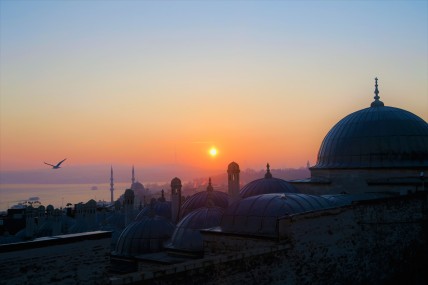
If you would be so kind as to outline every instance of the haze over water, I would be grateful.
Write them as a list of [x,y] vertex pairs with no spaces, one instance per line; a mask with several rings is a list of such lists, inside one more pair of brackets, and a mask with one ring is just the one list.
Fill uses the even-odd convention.
[[[0,211],[4,211],[16,204],[30,200],[30,198],[38,198],[42,205],[46,206],[50,204],[57,208],[62,207],[66,207],[67,203],[76,204],[80,202],[85,203],[91,199],[96,201],[103,200],[109,203],[110,199],[110,185],[106,183],[102,184],[0,184]],[[116,185],[115,199],[122,195],[126,188],[129,188],[129,183],[119,183]],[[91,190],[92,186],[97,186],[98,190]]]

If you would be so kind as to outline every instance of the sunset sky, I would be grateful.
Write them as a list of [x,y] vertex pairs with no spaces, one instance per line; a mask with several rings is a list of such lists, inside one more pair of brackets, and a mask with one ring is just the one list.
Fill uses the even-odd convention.
[[[146,166],[178,163],[211,169],[225,169],[230,161],[236,161],[244,168],[261,168],[268,162],[275,168],[306,166],[307,161],[314,165],[320,143],[330,128],[338,121],[351,112],[368,107],[373,100],[374,78],[378,77],[381,100],[387,105],[405,109],[428,121],[428,1],[155,1],[0,1],[0,171],[45,168],[43,161],[55,163],[67,157],[66,165],[127,165]],[[208,151],[214,146],[218,152],[214,158]]]

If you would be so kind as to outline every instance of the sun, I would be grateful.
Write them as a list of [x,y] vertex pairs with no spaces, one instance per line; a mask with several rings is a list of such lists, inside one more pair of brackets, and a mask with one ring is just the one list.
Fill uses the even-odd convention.
[[216,148],[214,147],[213,147],[209,150],[209,154],[213,157],[215,157],[216,156],[218,152]]

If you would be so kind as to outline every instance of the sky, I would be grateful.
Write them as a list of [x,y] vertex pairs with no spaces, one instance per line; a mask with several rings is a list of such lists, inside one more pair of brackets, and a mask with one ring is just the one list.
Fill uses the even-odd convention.
[[[428,121],[428,1],[36,1],[13,1],[1,0],[0,5],[0,171],[38,169],[46,167],[43,162],[55,163],[67,157],[65,165],[188,165],[209,169],[226,169],[229,162],[236,161],[244,168],[263,168],[268,161],[272,168],[298,167],[315,164],[319,146],[329,129],[347,114],[368,107],[373,100],[374,78],[378,76],[380,96],[385,105],[405,109]],[[211,147],[217,147],[217,155],[213,157],[208,153]]]

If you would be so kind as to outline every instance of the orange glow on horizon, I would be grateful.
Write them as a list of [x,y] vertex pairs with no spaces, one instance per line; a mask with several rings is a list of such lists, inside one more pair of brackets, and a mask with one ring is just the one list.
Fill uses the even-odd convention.
[[[323,13],[293,1],[254,2],[243,9],[242,3],[215,1],[209,4],[217,8],[209,9],[200,3],[180,3],[174,10],[154,1],[131,1],[133,9],[112,0],[99,13],[99,3],[88,1],[74,1],[71,10],[66,0],[34,12],[37,3],[2,0],[0,90],[0,171],[45,168],[43,161],[59,161],[67,156],[66,165],[131,165],[142,166],[185,165],[211,170],[224,169],[234,160],[243,169],[263,169],[268,161],[272,168],[297,168],[315,164],[318,151],[324,137],[333,126],[348,114],[369,107],[374,95],[374,78],[378,76],[380,96],[385,105],[405,109],[428,121],[428,101],[426,37],[426,4],[409,1],[395,4],[361,2],[348,4],[322,1]],[[373,44],[373,29],[380,30],[384,39]],[[139,11],[152,11],[142,18]],[[357,19],[370,21],[361,26]],[[358,45],[353,44],[356,35]]]

